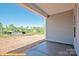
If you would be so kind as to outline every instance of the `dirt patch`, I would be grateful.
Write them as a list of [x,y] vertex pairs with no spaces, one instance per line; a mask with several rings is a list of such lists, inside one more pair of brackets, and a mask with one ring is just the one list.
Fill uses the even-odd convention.
[[25,36],[16,36],[4,37],[0,37],[0,53],[6,53],[10,51],[15,50],[22,47],[32,44],[32,43],[40,41],[44,39],[44,35],[39,35],[27,36],[23,35]]

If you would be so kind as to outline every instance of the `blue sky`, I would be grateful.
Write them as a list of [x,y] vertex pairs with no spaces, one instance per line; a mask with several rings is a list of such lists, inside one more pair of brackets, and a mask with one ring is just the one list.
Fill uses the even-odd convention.
[[44,26],[45,25],[45,21],[43,17],[37,15],[37,14],[30,12],[32,11],[26,10],[26,9],[22,7],[17,5],[18,4],[2,4],[4,3],[0,4],[0,22],[4,24],[4,26],[8,25],[13,24],[16,26]]

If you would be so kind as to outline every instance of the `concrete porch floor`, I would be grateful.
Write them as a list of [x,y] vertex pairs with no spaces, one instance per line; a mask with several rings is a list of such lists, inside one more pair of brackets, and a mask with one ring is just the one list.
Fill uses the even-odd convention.
[[25,50],[24,53],[26,53],[26,55],[31,56],[76,56],[76,54],[74,50],[74,47],[71,45],[64,44],[53,42],[45,41],[31,48]]

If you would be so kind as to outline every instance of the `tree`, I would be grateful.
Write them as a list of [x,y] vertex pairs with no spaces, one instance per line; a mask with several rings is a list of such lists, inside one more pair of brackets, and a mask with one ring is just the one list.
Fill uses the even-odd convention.
[[3,28],[4,28],[2,23],[0,21],[0,36],[4,35],[3,34]]
[[14,32],[12,31],[17,31],[17,28],[12,24],[10,24],[9,27],[9,31]]

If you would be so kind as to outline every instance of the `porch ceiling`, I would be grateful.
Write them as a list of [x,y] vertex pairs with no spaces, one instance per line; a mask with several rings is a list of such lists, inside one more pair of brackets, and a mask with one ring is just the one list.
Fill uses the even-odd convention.
[[35,5],[37,6],[49,15],[50,15],[62,12],[70,10],[74,8],[74,3],[36,3]]
[[22,3],[18,4],[25,8],[29,9],[29,10],[44,16],[47,17],[48,17],[48,15],[56,14],[59,13],[64,12],[70,10],[72,10],[74,7],[75,3]]

